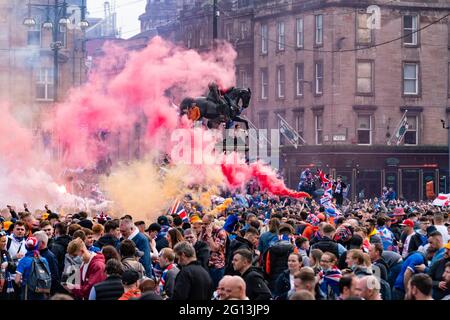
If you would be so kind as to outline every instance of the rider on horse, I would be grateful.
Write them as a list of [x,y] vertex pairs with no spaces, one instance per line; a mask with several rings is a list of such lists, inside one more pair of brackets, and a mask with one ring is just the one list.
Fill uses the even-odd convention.
[[216,104],[218,108],[217,110],[219,111],[222,116],[224,121],[228,121],[231,118],[230,107],[233,107],[231,103],[223,96],[230,90],[221,90],[219,89],[217,84],[213,81],[208,85],[209,91],[207,95],[207,100],[208,100]]

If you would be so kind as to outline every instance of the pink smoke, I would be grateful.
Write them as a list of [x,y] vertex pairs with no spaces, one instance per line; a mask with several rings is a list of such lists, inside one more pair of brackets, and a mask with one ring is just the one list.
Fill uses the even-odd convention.
[[22,168],[31,163],[34,157],[32,150],[33,143],[33,139],[31,131],[20,125],[12,115],[7,104],[2,104],[0,107],[0,112],[2,116],[0,118],[0,160],[8,164],[10,168]]
[[227,186],[232,189],[242,187],[253,178],[255,178],[261,190],[267,191],[273,195],[280,196],[285,196],[295,198],[310,198],[311,196],[307,193],[294,191],[286,187],[284,181],[278,178],[275,171],[271,167],[260,162],[251,163],[250,165],[246,164],[239,164],[235,161],[226,161],[221,166],[222,172],[226,178]]
[[99,130],[110,132],[129,132],[135,123],[145,115],[147,119],[145,142],[152,149],[167,152],[166,138],[179,124],[178,110],[171,106],[173,95],[180,99],[188,94],[194,96],[202,94],[210,81],[216,81],[225,86],[232,86],[235,82],[234,61],[237,54],[229,44],[220,44],[216,51],[204,54],[200,54],[192,50],[185,50],[156,36],[143,51],[128,53],[128,60],[124,63],[120,58],[124,53],[122,48],[109,45],[104,47],[108,61],[116,62],[120,67],[124,65],[123,69],[118,75],[111,75],[111,65],[107,63],[99,63],[99,70],[94,72],[87,84],[73,91],[67,102],[59,105],[52,125],[55,129],[56,135],[65,147],[65,164],[72,166],[83,166],[92,165],[108,151],[100,147],[101,143],[97,138]]

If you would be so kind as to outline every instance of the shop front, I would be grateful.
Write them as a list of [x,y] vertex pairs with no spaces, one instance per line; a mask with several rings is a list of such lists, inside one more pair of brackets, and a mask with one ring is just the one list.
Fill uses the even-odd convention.
[[383,186],[392,187],[396,192],[398,197],[411,201],[423,200],[427,199],[426,187],[428,182],[433,182],[433,194],[447,193],[448,187],[448,158],[447,147],[426,146],[411,148],[407,147],[373,146],[369,147],[363,146],[302,146],[297,149],[286,147],[282,149],[281,156],[282,172],[288,185],[292,188],[297,187],[301,171],[308,167],[314,170],[319,168],[329,173],[334,177],[340,175],[345,183],[350,184],[349,197],[353,200],[374,198],[380,196]]

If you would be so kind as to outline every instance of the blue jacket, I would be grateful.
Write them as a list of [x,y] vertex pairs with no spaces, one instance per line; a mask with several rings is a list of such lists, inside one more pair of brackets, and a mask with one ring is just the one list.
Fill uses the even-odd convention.
[[265,233],[261,234],[259,241],[258,249],[262,255],[263,254],[264,254],[269,247],[270,243],[278,239],[278,238],[277,234],[269,232],[263,232]]
[[[34,256],[34,251],[28,251],[25,255],[19,262],[17,267],[16,272],[22,274],[22,283],[25,284],[27,283],[31,270],[33,258]],[[46,258],[41,256],[41,258],[43,262],[50,271],[50,268],[48,262]]]
[[136,236],[131,239],[136,245],[137,249],[143,252],[144,254],[139,260],[145,268],[146,274],[148,277],[152,277],[152,269],[151,258],[150,245],[148,240],[146,236],[139,232]]

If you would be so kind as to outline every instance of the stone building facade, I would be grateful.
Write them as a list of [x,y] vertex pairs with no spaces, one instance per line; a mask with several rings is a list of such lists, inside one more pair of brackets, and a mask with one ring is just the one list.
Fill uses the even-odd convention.
[[[47,19],[46,7],[32,7],[29,14],[27,5],[28,1],[21,0],[17,1],[0,1],[0,27],[2,31],[0,35],[0,101],[9,104],[11,112],[19,119],[24,126],[32,128],[38,145],[49,147],[51,139],[51,132],[42,132],[41,127],[42,120],[51,115],[55,101],[54,52],[51,48],[52,40],[52,31],[44,29],[42,25]],[[68,17],[72,25],[59,29],[58,38],[62,45],[59,51],[57,62],[59,68],[58,77],[58,101],[62,101],[72,87],[80,85],[85,81],[86,73],[83,34],[81,30],[76,27],[80,19],[79,8],[73,12],[68,10]],[[24,19],[30,15],[37,22],[33,27],[27,27],[23,25]],[[47,0],[36,0],[31,3],[47,5]],[[53,19],[53,12],[51,7],[49,15]],[[54,151],[56,156],[58,149],[55,145]],[[74,4],[70,0],[67,4]]]
[[[351,198],[379,196],[383,185],[392,186],[402,198],[411,199],[425,199],[425,183],[433,180],[436,192],[449,192],[447,133],[442,127],[440,119],[448,120],[450,96],[450,20],[446,17],[450,12],[450,2],[445,0],[418,1],[354,0],[250,0],[228,1],[219,1],[219,37],[232,43],[239,54],[236,63],[237,85],[250,87],[253,92],[252,105],[245,114],[259,129],[276,129],[279,125],[278,113],[304,138],[305,144],[296,149],[281,136],[281,160],[282,172],[289,186],[296,187],[300,172],[306,167],[319,167],[335,175],[341,175],[351,186]],[[186,47],[198,50],[206,50],[211,47],[212,31],[212,7],[192,0],[192,5],[181,8],[179,22],[161,30]],[[406,109],[408,129],[401,143],[386,144],[393,136]]]

